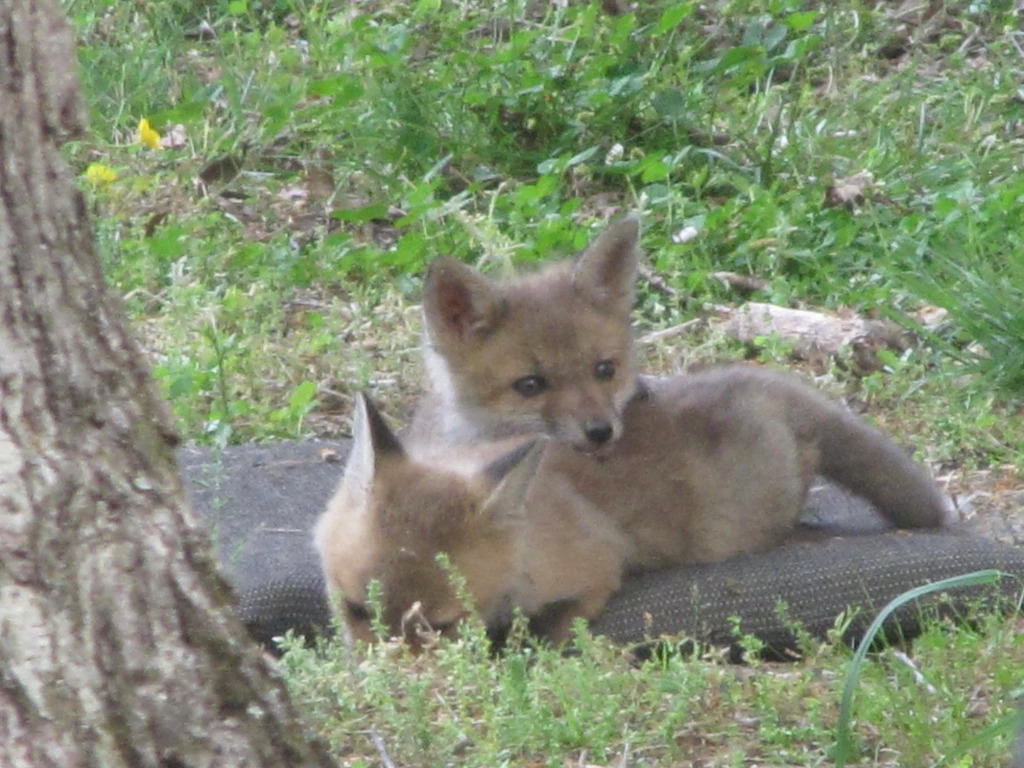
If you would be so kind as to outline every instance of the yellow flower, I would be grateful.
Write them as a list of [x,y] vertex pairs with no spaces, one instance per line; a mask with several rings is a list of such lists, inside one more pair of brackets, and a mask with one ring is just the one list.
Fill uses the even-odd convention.
[[161,137],[159,133],[151,127],[148,119],[142,118],[139,123],[138,130],[139,142],[153,149],[157,150],[161,149]]
[[103,186],[112,182],[117,179],[117,173],[109,167],[98,163],[92,163],[87,168],[84,175],[87,181],[95,187]]

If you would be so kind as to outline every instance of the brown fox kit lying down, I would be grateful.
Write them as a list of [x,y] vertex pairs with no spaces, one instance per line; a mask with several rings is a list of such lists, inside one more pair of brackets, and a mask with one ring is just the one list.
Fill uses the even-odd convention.
[[374,640],[367,591],[372,579],[381,583],[382,620],[388,631],[418,647],[424,627],[450,636],[467,610],[435,556],[446,552],[491,635],[498,638],[509,626],[515,607],[536,620],[531,628],[540,636],[557,642],[567,638],[574,617],[594,618],[619,586],[624,542],[611,523],[600,516],[564,479],[553,473],[536,474],[547,439],[484,442],[469,452],[452,451],[433,460],[409,455],[366,396],[357,397],[352,450],[341,483],[316,527],[315,544],[321,556],[329,597],[355,639]]
[[445,257],[434,261],[424,286],[425,355],[429,389],[414,419],[410,437],[419,442],[455,445],[513,435],[548,434],[562,447],[544,466],[567,475],[578,491],[619,522],[636,544],[631,560],[639,565],[708,561],[772,546],[796,521],[813,474],[820,473],[868,499],[898,527],[937,527],[947,520],[947,507],[932,478],[887,438],[791,375],[740,365],[718,366],[696,373],[665,378],[640,377],[636,369],[629,317],[633,305],[639,255],[637,218],[628,217],[610,226],[577,258],[556,262],[534,273],[495,283],[475,269]]

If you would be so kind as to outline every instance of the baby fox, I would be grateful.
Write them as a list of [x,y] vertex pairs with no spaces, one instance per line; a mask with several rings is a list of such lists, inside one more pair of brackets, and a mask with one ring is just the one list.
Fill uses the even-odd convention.
[[469,451],[452,450],[430,457],[414,457],[403,447],[367,396],[357,397],[352,451],[339,487],[315,529],[315,544],[320,554],[329,596],[355,639],[374,640],[367,590],[372,579],[381,583],[382,620],[390,633],[419,648],[422,628],[450,636],[467,610],[436,557],[442,551],[465,581],[466,590],[493,638],[506,632],[517,606],[531,619],[531,630],[554,643],[567,638],[575,617],[593,618],[619,586],[625,545],[620,536],[563,477],[536,473],[548,440],[534,439],[481,443]]
[[745,365],[722,366],[665,379],[639,376],[629,324],[638,266],[639,220],[629,216],[610,226],[576,258],[557,262],[531,274],[496,283],[473,268],[445,257],[434,261],[425,280],[423,303],[428,391],[414,419],[411,435],[418,441],[457,445],[512,435],[548,434],[556,441],[544,466],[564,474],[578,492],[618,523],[635,545],[629,562],[638,565],[708,561],[773,546],[796,522],[812,477],[818,472],[864,496],[899,527],[940,526],[947,518],[946,504],[930,476],[887,438],[794,377]]
[[555,262],[540,271],[497,284],[472,267],[446,257],[433,261],[424,285],[423,306],[425,334],[424,351],[429,390],[415,415],[410,435],[416,440],[458,443],[484,437],[545,433],[584,452],[599,452],[610,447],[623,433],[622,412],[638,389],[630,323],[638,259],[638,220],[629,217],[608,228],[577,259]]

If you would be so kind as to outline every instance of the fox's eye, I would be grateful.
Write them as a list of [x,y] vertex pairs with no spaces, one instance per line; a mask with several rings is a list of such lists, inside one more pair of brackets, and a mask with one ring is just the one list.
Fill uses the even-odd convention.
[[543,376],[535,375],[529,375],[520,378],[514,382],[513,387],[520,395],[526,398],[533,397],[545,391],[548,387],[548,382]]
[[616,369],[614,361],[607,359],[597,363],[594,370],[595,377],[601,381],[607,381],[612,379],[615,375]]

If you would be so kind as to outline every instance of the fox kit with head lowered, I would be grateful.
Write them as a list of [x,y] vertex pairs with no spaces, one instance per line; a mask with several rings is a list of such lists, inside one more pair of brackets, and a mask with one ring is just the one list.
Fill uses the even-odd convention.
[[471,267],[443,257],[433,262],[425,282],[423,302],[428,391],[415,417],[411,434],[418,441],[455,445],[509,435],[549,434],[554,440],[544,466],[565,476],[579,492],[620,525],[634,545],[629,562],[639,565],[708,561],[774,546],[796,523],[813,475],[822,474],[863,496],[899,527],[940,526],[947,518],[946,504],[931,477],[887,438],[794,377],[748,365],[728,365],[668,378],[643,378],[637,373],[629,324],[638,266],[639,220],[630,216],[610,226],[575,259],[553,263],[537,272],[496,283]]
[[368,592],[370,581],[379,581],[381,618],[388,632],[418,647],[424,627],[449,636],[468,610],[436,556],[443,552],[465,583],[465,590],[494,638],[506,631],[517,607],[530,619],[533,632],[556,643],[566,638],[575,617],[594,618],[619,586],[626,546],[613,524],[602,519],[563,477],[536,473],[548,440],[531,438],[479,443],[470,451],[446,450],[425,458],[411,455],[389,429],[370,400],[361,394],[357,399],[352,450],[340,485],[315,529],[315,545],[320,554],[329,596],[355,639],[373,640]]

